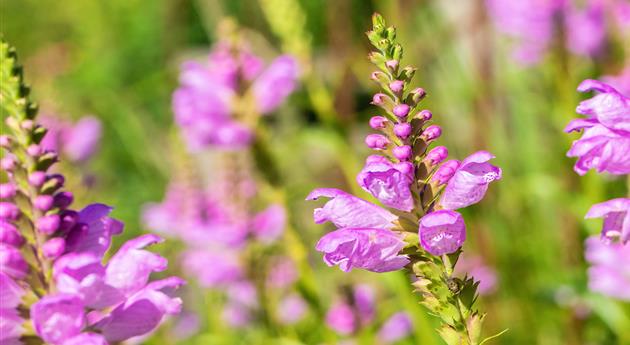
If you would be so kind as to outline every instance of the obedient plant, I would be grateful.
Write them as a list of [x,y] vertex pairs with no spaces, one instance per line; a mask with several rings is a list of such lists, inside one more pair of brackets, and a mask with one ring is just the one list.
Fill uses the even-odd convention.
[[630,5],[624,0],[612,0],[608,1],[594,0],[583,1],[569,0],[485,0],[491,18],[499,30],[512,37],[518,41],[514,54],[519,61],[525,64],[537,63],[552,46],[556,40],[564,43],[569,51],[577,55],[594,57],[602,53],[605,47],[615,36],[614,32],[622,34],[627,33],[630,26]]
[[223,38],[213,49],[206,66],[192,61],[184,63],[180,77],[180,85],[173,95],[173,106],[176,120],[187,143],[190,154],[204,153],[208,156],[215,149],[211,171],[206,178],[201,178],[203,165],[182,164],[183,168],[174,178],[162,203],[146,205],[144,216],[145,224],[150,228],[181,240],[185,245],[181,258],[182,269],[189,277],[195,277],[201,287],[221,292],[227,297],[222,316],[225,323],[235,328],[245,327],[256,321],[277,324],[295,324],[307,314],[307,304],[293,289],[299,275],[294,262],[284,254],[279,241],[286,227],[286,214],[283,206],[261,196],[260,190],[263,185],[255,176],[251,151],[255,132],[259,129],[258,117],[269,113],[279,106],[297,85],[298,70],[296,59],[287,55],[278,57],[264,70],[262,59],[253,54],[245,42],[240,40],[237,32],[220,34]]
[[401,65],[403,49],[396,41],[396,30],[392,27],[387,27],[382,17],[376,13],[373,17],[373,30],[367,33],[369,40],[379,50],[370,54],[370,61],[380,69],[372,74],[372,79],[381,86],[382,91],[374,95],[372,103],[380,108],[382,114],[371,118],[369,124],[379,134],[369,134],[365,140],[366,145],[378,153],[367,158],[364,168],[357,176],[358,184],[380,202],[381,206],[336,189],[316,189],[306,199],[313,200],[324,197],[330,200],[314,211],[315,223],[332,222],[338,229],[323,236],[315,248],[322,253],[328,266],[338,265],[344,272],[359,268],[375,272],[385,272],[403,269],[418,277],[413,284],[420,295],[422,304],[443,321],[439,333],[448,344],[482,344],[481,326],[484,316],[473,309],[478,283],[469,277],[459,278],[452,274],[466,237],[466,227],[463,217],[457,210],[479,202],[484,196],[490,183],[501,178],[501,169],[488,162],[495,156],[485,151],[477,152],[462,160],[447,160],[448,150],[442,146],[430,147],[442,135],[440,126],[432,124],[432,112],[421,107],[421,101],[427,95],[424,89],[410,86],[416,68]]
[[[352,337],[357,335],[366,329],[370,329],[376,325],[376,294],[374,289],[369,285],[363,284],[359,284],[352,287],[343,287],[343,292],[333,303],[327,312],[325,321],[328,327],[335,331],[339,335],[345,337],[349,344]],[[404,312],[399,312],[392,315],[380,325],[380,329],[376,333],[380,344],[390,344],[409,336],[412,330],[412,322],[410,316]]]
[[[277,57],[266,69],[262,59],[252,53],[244,42],[234,39],[220,41],[214,48],[205,64],[194,61],[187,61],[182,66],[180,77],[180,85],[173,95],[173,108],[176,120],[190,149],[196,151],[209,147],[216,147],[226,149],[246,149],[252,141],[259,116],[268,114],[277,108],[283,101],[297,87],[298,67],[296,59],[288,55]],[[231,36],[232,32],[221,33],[222,37]]]
[[108,216],[112,209],[104,204],[91,204],[77,211],[70,208],[74,198],[71,193],[63,190],[64,176],[48,171],[57,160],[57,153],[41,143],[47,132],[46,128],[37,123],[36,106],[28,99],[28,90],[23,83],[21,69],[17,64],[14,50],[4,42],[0,42],[0,101],[4,123],[0,143],[3,150],[0,216],[0,299],[0,343],[5,344],[17,344],[88,345],[115,344],[130,338],[146,334],[156,328],[166,315],[178,313],[182,302],[172,292],[184,282],[176,276],[150,282],[150,273],[166,270],[167,260],[145,248],[162,240],[156,235],[144,235],[128,241],[106,261],[104,257],[111,244],[111,237],[123,232],[123,223]]
[[[612,175],[630,175],[630,98],[608,84],[595,80],[584,80],[577,89],[582,92],[593,91],[598,92],[595,96],[580,103],[575,111],[587,118],[573,119],[566,128],[567,132],[583,130],[582,137],[574,142],[567,155],[578,159],[573,169],[582,176],[591,168],[600,173],[608,173]],[[628,289],[630,285],[630,207],[630,198],[621,197],[593,205],[586,215],[586,218],[604,218],[600,239],[595,236],[590,237],[586,240],[585,251],[586,260],[592,265],[588,272],[590,289],[618,299],[630,300]]]

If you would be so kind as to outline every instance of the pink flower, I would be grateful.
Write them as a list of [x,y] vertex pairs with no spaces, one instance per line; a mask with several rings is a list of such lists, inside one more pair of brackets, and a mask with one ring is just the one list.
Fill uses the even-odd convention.
[[481,201],[484,197],[490,183],[501,178],[503,170],[487,162],[495,156],[485,151],[479,151],[472,154],[461,162],[453,175],[449,180],[441,197],[439,203],[444,209],[453,210],[466,207]]
[[438,210],[430,213],[424,216],[420,221],[419,233],[421,245],[425,250],[433,255],[439,256],[445,254],[449,254],[454,252],[462,246],[466,238],[466,227],[462,216],[457,212],[449,210]]
[[584,218],[602,218],[604,219],[601,236],[603,241],[610,243],[612,239],[619,238],[622,243],[628,243],[630,240],[630,198],[617,198],[601,203],[593,205]]
[[357,175],[357,182],[363,189],[369,192],[376,198],[386,206],[408,212],[412,210],[414,206],[414,201],[410,189],[413,179],[413,172],[409,172],[405,171],[384,157],[377,155],[372,155],[367,158],[365,166],[361,172]]
[[630,244],[626,243],[606,244],[601,241],[597,236],[591,236],[585,242],[585,258],[591,265],[588,271],[589,285],[590,290],[615,298],[622,300],[630,301],[630,274]]

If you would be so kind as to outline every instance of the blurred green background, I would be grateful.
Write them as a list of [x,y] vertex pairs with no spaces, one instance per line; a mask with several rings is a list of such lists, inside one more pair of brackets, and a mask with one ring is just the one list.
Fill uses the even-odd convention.
[[[95,187],[77,190],[81,203],[97,201],[116,206],[114,215],[126,223],[126,231],[116,243],[143,232],[140,216],[143,203],[161,200],[177,159],[178,145],[170,103],[182,59],[207,53],[215,39],[215,29],[221,18],[232,17],[245,29],[257,53],[269,57],[284,51],[298,55],[305,71],[302,87],[273,118],[271,148],[278,159],[299,237],[308,251],[308,261],[317,273],[315,283],[324,305],[330,304],[329,282],[369,281],[379,283],[380,309],[384,311],[408,310],[414,314],[415,334],[402,344],[441,344],[434,332],[437,323],[418,306],[405,277],[399,273],[379,275],[360,272],[345,274],[326,268],[312,248],[325,228],[311,223],[312,206],[302,201],[313,187],[337,187],[359,193],[353,179],[368,152],[361,139],[368,131],[367,120],[377,110],[368,104],[375,89],[368,77],[372,69],[366,58],[369,48],[364,32],[370,27],[370,15],[377,10],[396,26],[406,53],[404,62],[419,67],[415,82],[430,93],[425,106],[433,111],[435,121],[444,127],[441,143],[449,147],[452,156],[460,158],[482,148],[497,155],[496,164],[504,168],[504,179],[492,185],[484,202],[464,210],[470,235],[464,249],[480,254],[498,273],[498,291],[481,299],[481,308],[488,313],[487,335],[510,328],[495,344],[616,344],[630,341],[630,307],[586,291],[586,266],[583,259],[583,238],[598,232],[601,222],[581,220],[591,204],[624,195],[626,181],[610,179],[591,173],[578,178],[565,154],[575,136],[562,133],[581,96],[575,90],[581,80],[620,71],[625,57],[621,48],[604,61],[574,57],[559,50],[548,55],[539,65],[525,68],[513,63],[509,42],[492,28],[481,1],[255,0],[123,0],[91,1],[0,0],[0,32],[17,48],[41,109],[72,118],[94,113],[105,123],[101,150],[87,168],[95,177]],[[258,328],[239,333],[215,329],[209,321],[196,336],[180,343],[201,344],[297,344],[295,334],[281,334],[282,341]],[[308,343],[335,342],[316,315],[298,331]],[[167,327],[146,343],[176,344]],[[212,302],[195,304],[209,314],[214,313]],[[163,252],[172,253],[177,249],[162,245]],[[369,334],[361,342],[372,344]]]

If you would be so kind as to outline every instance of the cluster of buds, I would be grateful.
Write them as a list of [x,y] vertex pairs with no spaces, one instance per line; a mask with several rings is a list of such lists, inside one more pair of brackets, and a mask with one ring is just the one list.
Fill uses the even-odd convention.
[[1,342],[9,344],[46,342],[53,345],[102,344],[115,343],[150,332],[160,323],[164,315],[178,313],[181,301],[170,294],[184,282],[176,277],[149,282],[151,272],[165,270],[168,262],[163,258],[142,248],[160,241],[159,236],[145,235],[127,242],[103,265],[104,256],[110,245],[112,236],[123,232],[123,223],[108,216],[112,208],[101,204],[91,204],[79,211],[70,208],[73,201],[73,194],[64,190],[64,176],[48,171],[57,160],[57,153],[43,147],[42,142],[47,130],[36,122],[37,107],[29,101],[28,90],[23,83],[21,69],[16,63],[15,51],[4,42],[0,42],[1,86],[0,103],[7,130],[0,137],[0,143],[3,153],[1,161],[3,182],[0,186],[0,277],[2,293],[0,304]]
[[357,183],[383,205],[377,205],[337,189],[316,189],[306,199],[313,200],[323,197],[332,198],[324,206],[314,211],[315,223],[332,222],[338,229],[323,236],[315,248],[324,253],[324,260],[329,266],[338,265],[344,271],[359,268],[375,272],[384,272],[405,269],[418,277],[414,285],[422,296],[422,302],[432,313],[441,317],[444,323],[439,332],[448,344],[477,344],[481,342],[479,330],[483,317],[472,309],[478,283],[468,276],[461,279],[454,275],[453,271],[466,237],[466,227],[462,216],[457,210],[479,202],[484,196],[490,183],[501,178],[501,169],[488,162],[495,156],[481,150],[462,160],[447,160],[448,150],[442,146],[430,146],[442,135],[442,129],[432,123],[432,112],[420,106],[427,93],[421,88],[414,88],[410,86],[415,68],[400,66],[403,49],[396,41],[396,30],[392,27],[387,27],[382,17],[376,13],[373,18],[373,30],[367,33],[369,40],[379,50],[370,54],[370,61],[380,69],[371,76],[383,89],[373,97],[373,104],[380,107],[382,114],[371,118],[370,126],[381,133],[367,135],[365,144],[378,153],[368,157],[364,167],[357,177]]

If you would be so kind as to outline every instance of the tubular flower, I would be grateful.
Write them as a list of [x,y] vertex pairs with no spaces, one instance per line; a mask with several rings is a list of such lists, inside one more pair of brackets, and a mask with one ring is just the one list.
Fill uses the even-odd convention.
[[[187,275],[195,278],[201,287],[219,292],[225,296],[225,303],[222,307],[221,318],[231,328],[240,329],[258,321],[263,316],[284,324],[298,323],[307,314],[306,302],[292,294],[298,277],[298,272],[290,258],[282,255],[261,257],[259,250],[263,248],[270,251],[275,250],[286,228],[287,218],[285,208],[279,204],[271,203],[261,210],[257,201],[258,188],[252,176],[246,151],[224,153],[214,162],[219,169],[206,190],[199,188],[200,182],[188,171],[170,184],[163,202],[146,205],[143,216],[146,225],[169,236],[179,239],[184,246],[181,257],[182,270]],[[275,314],[266,316],[268,299],[280,302]],[[290,295],[294,297],[289,299],[279,298]]]
[[48,130],[40,144],[45,151],[52,151],[62,153],[72,161],[77,162],[84,162],[90,159],[98,149],[102,133],[102,126],[101,122],[97,117],[89,115],[81,118],[74,124],[51,115],[46,115],[39,118],[41,122]]
[[630,286],[630,244],[617,243],[609,244],[605,244],[596,236],[592,236],[586,239],[585,246],[585,256],[586,260],[591,266],[588,270],[589,289],[595,292],[601,293],[608,296],[622,300],[630,301],[630,291],[627,286]]
[[621,242],[625,244],[630,241],[630,198],[620,198],[593,205],[584,218],[604,218],[601,236],[604,241],[608,243],[615,239],[620,239]]
[[630,100],[608,85],[595,80],[586,80],[580,84],[578,90],[583,92],[594,90],[601,92],[594,97],[581,103],[577,108],[577,112],[588,117],[584,119],[572,120],[564,130],[568,132],[583,129],[583,136],[574,142],[567,153],[568,157],[579,157],[573,169],[582,176],[590,169],[595,169],[598,173],[605,172],[616,175],[630,174]]
[[479,151],[469,156],[461,162],[448,182],[439,203],[443,208],[452,210],[466,207],[481,201],[484,197],[490,183],[501,178],[503,170],[487,162],[495,156],[485,151]]
[[[191,60],[183,64],[180,76],[180,87],[173,93],[173,107],[176,122],[181,128],[190,149],[198,150],[211,146],[229,149],[239,149],[248,146],[253,137],[253,129],[247,125],[235,105],[247,96],[253,98],[255,111],[263,115],[273,111],[296,89],[299,71],[296,60],[290,56],[280,56],[263,71],[263,62],[243,47],[232,47],[223,41],[214,47],[205,65]],[[239,85],[249,85],[247,93],[252,92],[252,97],[241,93]]]
[[[356,181],[360,187],[371,194],[383,206],[377,205],[340,190],[331,188],[319,188],[312,191],[305,199],[314,200],[325,197],[330,199],[314,211],[314,221],[318,224],[330,221],[338,228],[322,236],[314,248],[323,253],[323,261],[329,266],[337,266],[345,272],[358,268],[374,272],[385,272],[404,269],[418,277],[414,285],[423,297],[423,304],[438,316],[448,308],[458,308],[456,300],[464,292],[475,295],[477,286],[471,278],[461,279],[462,287],[457,293],[445,286],[452,274],[451,259],[458,256],[467,235],[463,217],[453,210],[477,203],[484,197],[490,183],[501,178],[502,170],[488,162],[495,156],[485,151],[478,151],[462,161],[447,159],[449,150],[442,146],[429,147],[443,135],[441,126],[429,123],[433,118],[433,112],[421,108],[420,103],[426,96],[426,90],[410,85],[416,68],[410,66],[401,67],[402,46],[395,41],[395,28],[386,26],[381,15],[375,14],[373,18],[373,30],[367,33],[368,39],[379,50],[368,55],[371,62],[380,69],[370,77],[383,89],[372,97],[372,104],[380,108],[382,112],[370,120],[370,127],[380,133],[369,133],[364,142],[377,153],[369,156]],[[479,326],[481,319],[477,313],[463,315],[445,324],[446,333],[460,334],[461,330]],[[348,321],[337,321],[340,333],[351,333],[355,326]],[[448,301],[434,292],[441,287],[451,292]],[[466,343],[477,344],[480,339],[472,339],[468,332]],[[339,315],[349,314],[339,307]]]
[[[11,134],[3,137],[1,146],[11,161],[5,160],[6,176],[9,182],[2,189],[2,208],[0,224],[0,245],[1,319],[0,334],[3,342],[20,343],[18,338],[27,337],[54,345],[106,345],[149,333],[158,326],[166,314],[178,314],[182,301],[172,295],[175,289],[184,283],[180,278],[172,277],[157,281],[150,281],[151,272],[166,270],[167,260],[143,248],[162,240],[156,235],[146,235],[126,242],[107,264],[102,263],[110,246],[112,237],[123,232],[123,223],[109,216],[112,208],[102,204],[91,204],[78,211],[71,209],[72,194],[62,190],[65,180],[64,176],[49,172],[57,157],[54,144],[44,142],[57,140],[54,130],[47,133],[45,128],[35,122],[35,109],[21,90],[25,90],[14,56],[3,41],[0,47],[2,85],[14,90],[11,94],[0,97],[3,109],[9,109],[7,121]],[[69,157],[78,161],[85,160],[92,152],[100,134],[100,125],[91,119],[74,127],[70,134],[63,133],[62,148]],[[21,254],[27,252],[31,253],[28,262]]]
[[607,12],[616,14],[615,18],[623,37],[629,21],[627,20],[628,6],[624,1],[614,0],[609,1],[587,0],[582,7],[580,1],[570,0],[525,0],[521,1],[501,0],[486,0],[486,6],[491,19],[499,30],[517,41],[514,53],[517,60],[526,65],[534,64],[540,61],[547,51],[551,50],[557,32],[561,31],[565,33],[566,42],[558,41],[567,47],[569,51],[577,55],[590,57],[600,55],[607,42],[617,36],[612,30],[616,25],[608,25],[606,16]]

